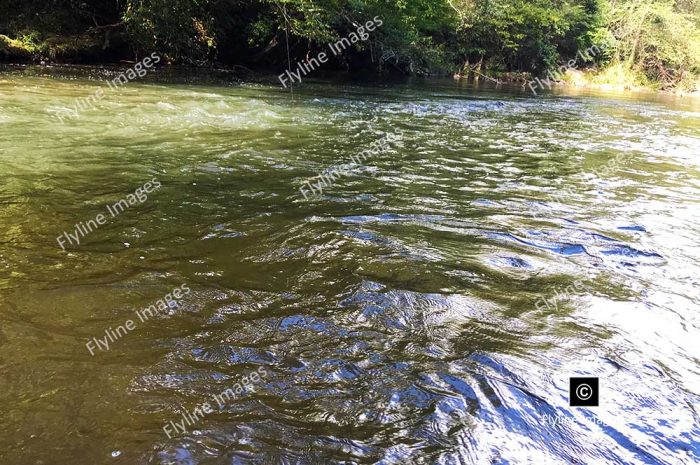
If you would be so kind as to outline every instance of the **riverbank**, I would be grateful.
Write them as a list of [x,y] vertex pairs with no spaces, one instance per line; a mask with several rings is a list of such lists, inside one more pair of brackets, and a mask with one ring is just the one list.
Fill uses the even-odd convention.
[[[131,64],[132,61],[125,59],[125,51],[117,52],[119,44],[124,45],[120,36],[111,26],[98,29],[93,29],[81,35],[67,36],[52,36],[41,41],[36,41],[28,38],[16,39],[0,34],[0,64],[13,65],[30,65],[73,66],[77,65],[108,66]],[[584,89],[641,93],[658,93],[682,96],[700,96],[700,76],[685,73],[680,80],[666,73],[664,80],[652,81],[640,73],[634,72],[621,64],[610,64],[606,66],[584,69],[569,69],[558,79],[548,79],[545,86],[549,89],[567,86]],[[529,72],[517,71],[507,71],[483,68],[479,65],[466,68],[452,76],[456,79],[491,82],[498,85],[503,83],[526,86],[539,77]],[[233,72],[240,71],[252,74],[266,74],[276,71],[254,66],[254,70],[242,65],[221,65],[214,62],[188,66],[200,69],[225,70]],[[447,69],[435,69],[425,74],[432,77],[446,77],[452,74]],[[389,79],[393,75],[405,74],[394,68],[388,67],[378,75]],[[347,69],[343,71],[328,70],[324,75],[351,75],[356,74]],[[408,73],[415,76],[423,73]],[[164,56],[164,64],[169,61]]]
[[34,41],[28,38],[16,39],[0,34],[0,63],[16,63],[20,64],[31,63],[45,63],[53,60],[59,63],[85,62],[93,64],[97,64],[105,59],[103,53],[109,42],[107,38],[89,34],[70,36],[53,36],[41,41]]
[[556,84],[578,88],[595,89],[609,91],[642,92],[654,92],[684,96],[700,96],[700,76],[685,75],[678,79],[678,84],[672,85],[667,82],[650,82],[641,76],[630,71],[618,64],[607,67],[600,70],[571,70],[564,75],[562,80]]
[[[629,74],[613,73],[606,69],[596,71],[592,70],[570,70],[559,80],[551,80],[536,92],[570,89],[607,91],[636,94],[656,94],[700,98],[700,80],[696,81],[694,90],[669,88],[650,85],[642,85]],[[183,76],[201,77],[204,72],[216,81],[245,81],[276,82],[276,77],[280,70],[267,68],[251,69],[245,66],[196,66],[174,65],[165,63],[158,66],[160,73],[152,78],[170,80],[188,79]],[[118,74],[121,69],[131,66],[138,62],[127,60],[81,64],[49,60],[36,62],[36,55],[32,60],[9,62],[0,61],[0,69],[30,70],[34,73],[42,74],[44,69],[48,75],[55,74],[57,70],[68,74],[81,73],[92,68],[99,69],[103,74],[111,76]],[[513,87],[521,87],[529,92],[528,83],[536,78],[533,74],[525,72],[510,72],[483,70],[483,71],[452,75],[454,80],[474,84],[491,84],[495,86],[507,85]],[[394,73],[353,73],[334,70],[318,70],[311,79],[341,83],[350,81],[391,83],[404,81],[413,77]],[[439,73],[429,76],[412,76],[417,79],[436,79],[449,78],[449,73]],[[22,50],[28,51],[25,45]],[[15,41],[12,46],[17,46]]]
[[[73,66],[77,65],[108,66],[131,64],[122,53],[115,53],[114,46],[122,41],[116,33],[110,34],[114,29],[107,28],[103,30],[92,30],[82,35],[70,36],[53,36],[42,41],[34,41],[26,38],[19,40],[0,34],[0,63],[8,65],[28,65]],[[559,87],[569,87],[585,89],[639,93],[658,93],[682,96],[700,96],[700,77],[688,74],[676,82],[653,82],[640,73],[635,73],[619,63],[606,66],[583,69],[569,69],[558,79],[549,79],[541,89],[546,86],[549,90]],[[483,68],[479,65],[464,68],[452,76],[458,80],[491,82],[497,85],[504,83],[526,87],[528,83],[540,77],[528,72],[518,71],[507,71]],[[251,69],[246,66],[236,65],[221,66],[214,63],[202,63],[195,69],[237,72],[241,74],[266,74],[276,71],[257,67]],[[347,77],[355,74],[348,69],[344,71],[327,70],[324,74],[326,78],[340,75]],[[379,74],[380,79],[391,79],[392,75],[400,75],[399,70],[389,67]],[[437,70],[427,73],[432,77],[446,77],[452,74],[445,69]],[[164,64],[168,61],[164,56]]]
[[[618,64],[604,68],[585,70],[567,70],[559,80],[549,79],[541,88],[551,89],[568,87],[593,90],[639,93],[656,93],[687,97],[700,97],[700,76],[689,76],[678,86],[665,86],[661,83],[650,83],[632,72],[623,70]],[[465,80],[488,81],[497,84],[509,84],[526,86],[538,77],[530,73],[524,72],[506,72],[492,71],[476,72],[472,71],[466,74],[457,73],[453,76],[455,80]]]

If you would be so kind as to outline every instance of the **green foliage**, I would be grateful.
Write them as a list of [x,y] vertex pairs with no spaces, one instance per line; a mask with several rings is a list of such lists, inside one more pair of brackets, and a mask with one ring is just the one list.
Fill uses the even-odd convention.
[[11,56],[17,59],[27,59],[31,57],[31,55],[37,51],[36,45],[32,41],[25,38],[15,39],[11,39],[10,37],[0,34],[0,55]]
[[[595,44],[605,52],[595,57],[598,65],[606,65],[615,79],[636,74],[636,81],[657,82],[664,86],[690,85],[700,73],[700,0],[91,0],[0,0],[0,34],[7,36],[0,44],[5,55],[34,54],[59,57],[84,54],[140,57],[155,51],[166,58],[165,62],[204,64],[212,63],[260,65],[278,69],[286,64],[288,52],[293,61],[306,58],[376,17],[384,23],[365,41],[359,42],[327,66],[353,71],[361,68],[412,73],[452,72],[469,66],[501,73],[526,72],[539,74]],[[113,32],[123,39],[115,42]]]
[[468,61],[486,60],[493,67],[500,67],[510,70],[523,70],[538,73],[549,67],[554,66],[559,58],[574,56],[578,49],[591,45],[594,32],[602,23],[601,7],[598,0],[539,0],[535,1],[515,0],[461,0],[458,5],[455,0],[451,0],[452,7],[457,11],[460,22],[459,30],[463,53]]
[[211,33],[212,25],[214,21],[210,14],[211,4],[208,0],[127,0],[125,10],[122,16],[128,32],[134,41],[135,49],[143,54],[147,54],[153,51],[158,51],[163,54],[171,61],[177,61],[195,63],[202,63],[213,56],[216,43]]
[[320,42],[329,41],[337,36],[331,26],[336,20],[336,16],[339,12],[334,1],[316,2],[309,0],[264,0],[272,12],[272,16],[279,28],[284,29],[294,36],[306,38],[311,41]]
[[623,64],[626,68],[666,87],[694,81],[688,76],[700,74],[700,0],[688,0],[681,2],[670,0],[622,0],[609,10],[609,30],[615,39],[614,62]]
[[362,56],[358,61],[368,62],[379,68],[389,64],[395,67],[403,66],[409,69],[424,70],[444,59],[445,37],[454,32],[455,25],[454,14],[445,1],[426,0],[396,1],[382,0],[264,0],[269,6],[269,13],[261,15],[254,24],[251,35],[256,39],[250,44],[261,46],[271,38],[262,36],[261,32],[266,31],[273,36],[281,31],[290,35],[293,48],[300,49],[306,54],[309,50],[345,36],[375,17],[382,21],[382,26],[373,32],[369,41],[356,44],[356,59]]

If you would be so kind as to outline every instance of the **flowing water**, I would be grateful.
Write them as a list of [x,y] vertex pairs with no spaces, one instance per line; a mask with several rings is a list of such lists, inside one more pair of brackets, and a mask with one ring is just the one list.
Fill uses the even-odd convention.
[[[691,464],[700,462],[700,320],[700,107],[697,100],[666,97],[557,93],[534,98],[518,89],[478,89],[439,81],[387,86],[312,83],[290,95],[274,84],[161,77],[110,89],[100,79],[115,76],[105,69],[76,74],[13,69],[0,76],[0,463],[18,465],[133,464]],[[569,407],[569,377],[599,377],[599,407]],[[379,140],[385,147],[329,181],[314,195],[303,183],[329,168],[344,164]],[[67,117],[76,99],[92,96],[99,87],[106,89],[94,106]],[[123,211],[110,212],[121,199]],[[157,305],[168,294],[171,305]]]

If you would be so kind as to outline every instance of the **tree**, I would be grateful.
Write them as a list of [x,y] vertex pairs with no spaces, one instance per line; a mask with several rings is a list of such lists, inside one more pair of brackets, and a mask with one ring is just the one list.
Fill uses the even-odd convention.
[[216,40],[212,31],[214,20],[211,13],[213,4],[208,0],[127,0],[125,10],[122,16],[136,52],[144,55],[156,51],[162,53],[170,61],[202,64],[212,59],[216,48]]
[[700,0],[675,1],[671,0],[622,0],[610,9],[608,21],[608,28],[615,39],[614,62],[648,80],[660,83],[662,87],[671,87],[686,81],[691,75],[700,73]]

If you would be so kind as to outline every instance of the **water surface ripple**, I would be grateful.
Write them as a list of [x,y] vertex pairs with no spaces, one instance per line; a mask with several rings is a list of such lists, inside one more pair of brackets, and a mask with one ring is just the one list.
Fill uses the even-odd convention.
[[[533,98],[519,92],[476,91],[444,82],[391,87],[309,84],[294,97],[269,84],[132,83],[62,125],[51,115],[96,90],[99,80],[0,73],[0,409],[0,462],[17,465],[90,464],[692,464],[700,462],[700,356],[698,311],[700,302],[700,106],[680,99],[564,94]],[[184,283],[192,290],[177,306],[91,356],[84,345]],[[399,134],[392,146],[308,201],[298,192],[304,181],[390,134]],[[250,392],[220,406],[184,433],[169,439],[161,428],[261,367],[269,373]],[[55,237],[95,216],[154,177],[163,187],[63,252]],[[568,407],[570,376],[598,376],[601,384],[600,408]]]

